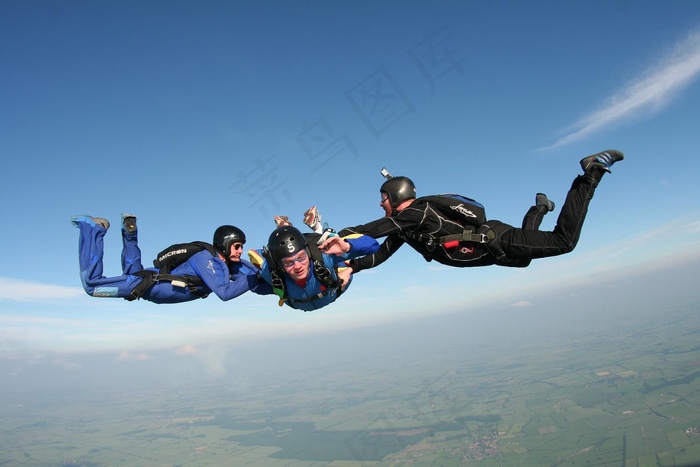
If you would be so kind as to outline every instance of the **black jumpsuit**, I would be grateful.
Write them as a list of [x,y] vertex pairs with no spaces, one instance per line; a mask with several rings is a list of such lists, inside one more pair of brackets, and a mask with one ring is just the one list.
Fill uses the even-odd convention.
[[546,210],[543,206],[533,206],[525,217],[522,228],[517,228],[496,220],[485,222],[496,233],[497,243],[506,257],[499,260],[488,243],[460,242],[458,246],[450,248],[444,246],[427,243],[426,239],[462,233],[463,227],[438,211],[430,202],[417,198],[406,208],[391,217],[385,217],[366,224],[341,230],[338,235],[343,236],[353,233],[359,233],[377,238],[387,237],[376,253],[352,260],[350,265],[354,272],[378,266],[385,261],[406,242],[426,258],[446,265],[458,267],[471,267],[497,264],[505,266],[526,267],[532,259],[559,255],[571,252],[577,244],[590,201],[604,172],[596,170],[590,174],[577,176],[568,193],[553,231],[537,231]]

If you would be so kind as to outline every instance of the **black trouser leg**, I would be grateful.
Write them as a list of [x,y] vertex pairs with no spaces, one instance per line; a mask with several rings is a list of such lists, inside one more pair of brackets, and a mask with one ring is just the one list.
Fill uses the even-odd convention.
[[549,212],[546,206],[539,206],[535,205],[530,207],[523,219],[522,225],[522,229],[527,230],[538,230],[542,222],[545,215]]
[[501,239],[502,247],[509,258],[540,258],[564,254],[572,251],[578,242],[590,201],[593,196],[597,183],[602,176],[602,172],[596,170],[591,174],[579,176],[575,179],[562,207],[555,228],[552,232],[512,228],[503,233]]

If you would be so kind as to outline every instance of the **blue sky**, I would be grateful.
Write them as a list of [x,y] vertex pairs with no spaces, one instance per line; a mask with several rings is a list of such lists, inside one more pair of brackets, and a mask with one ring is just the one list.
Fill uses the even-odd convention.
[[[640,273],[696,274],[700,247],[698,108],[700,104],[700,3],[692,1],[455,2],[153,2],[10,1],[0,3],[0,147],[3,162],[0,297],[0,354],[5,358],[31,358],[50,352],[110,351],[120,360],[152,358],[150,352],[167,348],[180,355],[200,352],[221,342],[244,345],[252,340],[330,332],[433,315],[491,307],[522,307],[524,312],[553,296],[586,313],[585,294],[636,298],[649,292],[634,280]],[[455,191],[483,202],[489,217],[517,225],[539,191],[560,205],[585,155],[612,148],[624,151],[627,158],[604,179],[594,197],[578,248],[569,255],[537,261],[524,271],[501,268],[452,269],[427,262],[407,247],[379,268],[358,274],[347,294],[336,303],[311,314],[278,307],[274,298],[249,295],[224,303],[215,298],[177,305],[90,298],[80,288],[77,258],[78,231],[68,222],[75,213],[106,217],[114,224],[106,238],[105,273],[119,276],[119,216],[123,211],[138,215],[141,248],[146,262],[168,244],[210,238],[217,225],[232,223],[245,230],[251,249],[263,245],[274,226],[271,216],[284,213],[300,225],[303,211],[315,203],[326,221],[338,229],[379,218],[380,167],[413,178],[421,195]],[[544,220],[543,229],[553,228],[558,209]],[[684,290],[683,299],[698,298],[692,287]]]

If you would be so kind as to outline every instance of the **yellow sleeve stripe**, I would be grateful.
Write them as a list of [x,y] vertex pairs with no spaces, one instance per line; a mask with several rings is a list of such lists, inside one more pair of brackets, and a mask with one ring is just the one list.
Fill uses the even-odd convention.
[[264,261],[264,258],[260,255],[258,254],[256,250],[249,250],[248,253],[249,259],[252,264],[259,268],[262,268],[262,265]]
[[361,237],[364,236],[363,234],[355,233],[345,236],[341,237],[343,240],[350,239],[356,239]]

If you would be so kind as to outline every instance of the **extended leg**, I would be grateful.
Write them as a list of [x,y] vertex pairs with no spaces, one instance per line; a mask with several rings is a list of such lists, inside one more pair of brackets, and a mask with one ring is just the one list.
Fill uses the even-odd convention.
[[121,258],[122,270],[124,275],[134,274],[143,270],[141,259],[141,252],[138,246],[138,234],[136,222],[136,216],[129,214],[122,214],[122,230],[121,228],[123,246]]
[[533,230],[511,229],[503,233],[501,240],[505,252],[509,258],[540,258],[568,253],[574,249],[579,239],[581,230],[587,213],[588,207],[597,186],[603,176],[615,162],[623,160],[624,156],[618,151],[608,151],[586,157],[580,162],[585,174],[577,177],[572,184],[558,218],[556,226],[552,232],[545,232]]
[[81,215],[71,218],[71,223],[80,230],[79,245],[79,261],[81,282],[86,293],[95,297],[126,297],[141,279],[140,277],[128,275],[113,277],[103,277],[103,268],[104,237],[110,224],[105,220],[100,218],[94,218],[90,216]]
[[537,192],[535,205],[530,208],[523,219],[522,225],[522,229],[527,230],[538,230],[542,222],[544,216],[555,209],[555,204],[547,198],[545,194]]

